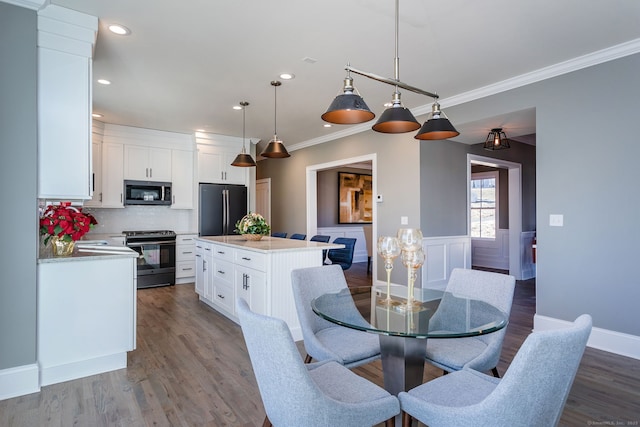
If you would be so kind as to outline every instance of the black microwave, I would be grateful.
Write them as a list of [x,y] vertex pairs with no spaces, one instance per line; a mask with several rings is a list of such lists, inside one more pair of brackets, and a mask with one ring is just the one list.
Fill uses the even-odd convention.
[[171,205],[172,201],[171,194],[171,182],[162,182],[142,181],[124,180],[124,205]]

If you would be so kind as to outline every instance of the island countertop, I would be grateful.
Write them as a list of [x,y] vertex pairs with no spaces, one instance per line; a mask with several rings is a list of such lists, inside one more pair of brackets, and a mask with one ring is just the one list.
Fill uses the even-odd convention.
[[47,263],[72,262],[89,260],[102,259],[127,258],[134,258],[138,257],[138,253],[130,248],[121,246],[85,244],[81,241],[75,244],[76,246],[70,256],[60,257],[53,256],[50,247],[41,248],[40,256],[37,261],[38,264]]
[[202,236],[195,238],[198,240],[209,242],[231,247],[265,253],[273,252],[300,251],[312,251],[342,248],[345,246],[340,244],[327,243],[303,240],[290,239],[265,236],[260,241],[252,241],[246,240],[240,235],[230,235],[226,236]]

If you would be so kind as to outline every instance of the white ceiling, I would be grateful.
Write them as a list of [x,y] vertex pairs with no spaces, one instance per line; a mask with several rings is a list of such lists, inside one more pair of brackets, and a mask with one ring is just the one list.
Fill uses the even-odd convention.
[[[320,116],[340,90],[347,62],[358,69],[394,78],[395,36],[395,3],[391,0],[327,0],[319,1],[283,0],[186,1],[150,0],[51,0],[52,3],[99,17],[100,25],[94,60],[93,77],[111,79],[109,87],[93,83],[94,111],[104,114],[103,122],[192,134],[198,128],[215,134],[242,136],[242,112],[231,109],[241,101],[251,102],[246,112],[246,136],[268,141],[274,134],[274,88],[269,84],[283,72],[295,73],[295,80],[285,81],[277,90],[277,133],[287,146],[343,135],[348,127],[337,125],[325,129]],[[479,0],[401,0],[400,5],[399,45],[400,81],[439,94],[446,112],[447,101],[465,93],[613,47],[619,51],[640,50],[640,0]],[[535,110],[527,110],[475,123],[460,123],[448,116],[462,134],[458,140],[467,143],[483,142],[490,127],[502,126],[509,137],[535,133]],[[378,117],[391,96],[394,87],[354,75],[355,86]],[[424,120],[432,99],[402,90],[403,102]],[[121,23],[132,30],[131,36],[116,36],[106,29],[110,23]]]

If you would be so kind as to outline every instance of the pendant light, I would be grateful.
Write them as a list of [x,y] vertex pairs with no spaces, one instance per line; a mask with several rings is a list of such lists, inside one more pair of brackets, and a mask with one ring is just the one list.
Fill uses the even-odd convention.
[[421,140],[439,140],[452,138],[457,136],[460,134],[451,123],[445,114],[441,111],[440,106],[436,98],[432,107],[432,111],[428,116],[424,124],[414,138]]
[[276,95],[277,87],[283,84],[279,81],[272,81],[271,84],[274,88],[274,135],[273,139],[269,142],[267,146],[260,155],[264,157],[271,158],[286,158],[291,156],[286,149],[283,142],[277,138],[277,99]]
[[[402,104],[401,99],[401,95],[396,84],[393,96],[392,105],[386,109],[372,128],[375,131],[383,133],[404,133],[414,131],[421,127],[409,109],[405,108]],[[399,60],[398,51],[399,17],[399,0],[395,1],[395,47],[394,70],[394,80],[399,82]]]
[[357,89],[353,85],[353,79],[350,75],[350,71],[347,69],[347,75],[344,80],[343,89],[343,93],[337,96],[330,105],[325,113],[320,117],[325,121],[336,124],[359,124],[373,119],[375,115],[369,108],[361,96],[357,93]]
[[404,83],[399,80],[398,36],[399,20],[399,0],[395,0],[395,79],[387,78],[368,72],[356,69],[349,64],[344,68],[348,74],[344,81],[343,94],[337,96],[326,111],[321,117],[328,122],[338,124],[356,124],[365,122],[376,117],[369,109],[360,95],[354,92],[353,80],[350,75],[351,72],[384,83],[395,86],[391,106],[386,109],[372,128],[375,131],[386,133],[401,133],[413,131],[419,129],[420,125],[410,111],[402,105],[399,88],[434,98],[436,102],[433,106],[434,112],[430,114],[429,118],[416,137],[418,139],[444,139],[459,135],[453,126],[441,111],[437,101],[438,95]]
[[506,136],[505,132],[502,131],[502,128],[493,128],[489,133],[486,140],[484,144],[484,149],[493,151],[496,150],[506,149],[510,148],[509,140]]
[[254,167],[257,165],[251,155],[246,153],[245,146],[245,112],[246,108],[249,104],[249,102],[241,101],[240,104],[242,106],[243,116],[243,141],[242,150],[240,154],[238,154],[231,164],[232,166],[241,167]]

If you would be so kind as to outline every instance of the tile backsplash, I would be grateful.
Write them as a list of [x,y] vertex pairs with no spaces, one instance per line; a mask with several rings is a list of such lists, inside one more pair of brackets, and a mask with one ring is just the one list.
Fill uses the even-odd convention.
[[90,213],[95,217],[98,223],[90,233],[103,234],[120,233],[126,230],[171,230],[181,233],[190,232],[197,233],[197,210],[183,210],[171,209],[165,206],[128,206],[122,209],[84,208],[83,211]]

